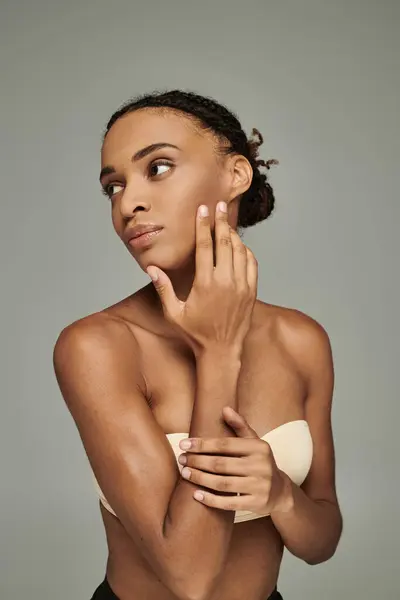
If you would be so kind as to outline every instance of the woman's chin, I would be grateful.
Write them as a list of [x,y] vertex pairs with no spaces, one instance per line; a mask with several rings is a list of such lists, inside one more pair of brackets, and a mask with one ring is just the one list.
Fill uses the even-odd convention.
[[193,261],[187,258],[182,260],[166,260],[166,257],[161,258],[156,256],[147,255],[149,256],[137,258],[136,259],[139,265],[144,272],[146,272],[147,267],[152,266],[158,267],[161,270],[167,274],[170,273],[172,274],[180,271],[184,272],[188,270],[193,270],[194,266]]
[[179,262],[172,260],[167,260],[163,257],[157,256],[158,253],[149,252],[145,255],[139,256],[133,256],[141,268],[142,270],[146,272],[147,267],[152,266],[158,267],[160,269],[165,272],[176,270],[180,268]]
[[140,251],[133,251],[130,248],[130,252],[142,270],[146,272],[147,267],[152,266],[157,267],[166,273],[171,272],[191,270],[194,268],[194,255],[193,250],[188,252],[185,248],[183,252],[177,252],[178,248],[165,245],[158,244]]

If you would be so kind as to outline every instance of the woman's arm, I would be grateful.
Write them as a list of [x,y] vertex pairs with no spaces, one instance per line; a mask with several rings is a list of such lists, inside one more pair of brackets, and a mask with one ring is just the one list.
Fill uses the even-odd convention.
[[335,469],[334,448],[331,424],[331,410],[334,381],[334,373],[330,341],[324,329],[312,319],[294,310],[290,325],[284,333],[286,345],[296,360],[307,381],[308,391],[305,408],[305,418],[309,425],[313,441],[314,451],[312,465],[306,480],[300,489],[285,476],[288,502],[290,507],[290,511],[272,513],[271,517],[285,544],[289,551],[309,564],[317,564],[327,560],[334,554],[342,533],[342,519],[335,488]]
[[[181,564],[175,567],[183,581],[188,578],[183,585],[192,598],[202,598],[208,596],[223,568],[228,553],[234,520],[234,511],[223,511],[205,506],[195,500],[192,495],[196,489],[207,489],[180,478],[169,503],[164,530],[165,538],[173,548],[181,547],[185,556],[180,558]],[[241,365],[240,358],[235,351],[225,351],[207,350],[197,359],[196,392],[189,437],[233,437],[233,433],[227,426],[222,416],[222,408],[227,405],[237,409],[237,386]]]
[[[227,555],[233,523],[234,513],[209,508],[198,503],[193,497],[193,484],[179,477],[179,472],[175,458],[164,433],[156,421],[146,401],[142,388],[142,378],[138,362],[139,354],[135,339],[125,323],[101,313],[80,320],[62,331],[54,348],[54,368],[61,392],[76,424],[93,471],[107,499],[128,533],[147,559],[160,579],[181,600],[197,600],[205,597],[220,572]],[[222,406],[229,405],[237,409],[236,389],[240,370],[240,358],[230,351],[217,355],[215,350],[209,353],[205,352],[198,358],[196,394],[190,432],[191,436],[233,436],[222,420]]]

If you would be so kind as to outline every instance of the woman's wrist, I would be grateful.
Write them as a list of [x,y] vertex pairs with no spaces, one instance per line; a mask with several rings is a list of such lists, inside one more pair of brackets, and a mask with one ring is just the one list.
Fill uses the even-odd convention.
[[215,346],[200,353],[196,358],[196,386],[195,399],[190,432],[190,437],[221,437],[232,436],[232,432],[223,417],[222,411],[225,406],[229,406],[237,410],[237,391],[241,368],[241,363],[236,352],[230,352],[224,347],[215,348]]
[[208,345],[201,348],[195,354],[196,363],[201,363],[214,362],[214,364],[223,365],[223,364],[230,365],[233,367],[241,367],[243,344],[229,345],[223,344],[216,342],[210,342]]

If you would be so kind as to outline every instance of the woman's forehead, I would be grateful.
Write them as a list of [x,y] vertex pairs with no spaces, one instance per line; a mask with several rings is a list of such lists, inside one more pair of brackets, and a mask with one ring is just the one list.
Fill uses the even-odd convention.
[[140,109],[120,117],[112,126],[107,134],[103,144],[102,151],[103,156],[118,153],[125,148],[134,153],[142,148],[152,144],[163,143],[171,143],[183,150],[210,151],[212,147],[212,135],[198,126],[189,116],[169,110],[149,109]]

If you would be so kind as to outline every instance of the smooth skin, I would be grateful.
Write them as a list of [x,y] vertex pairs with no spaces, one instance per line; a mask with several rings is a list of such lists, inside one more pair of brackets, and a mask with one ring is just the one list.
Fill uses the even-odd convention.
[[245,246],[235,230],[229,226],[227,218],[227,203],[219,202],[216,207],[215,222],[215,267],[213,253],[213,243],[207,206],[201,204],[197,211],[196,234],[195,275],[190,293],[185,301],[180,300],[175,294],[172,283],[166,273],[154,266],[147,267],[147,271],[154,279],[154,284],[160,299],[165,319],[170,323],[191,349],[196,357],[214,345],[226,351],[233,348],[241,355],[244,340],[250,328],[253,309],[257,294],[258,264],[251,250]]
[[[244,341],[250,328],[253,309],[257,294],[258,272],[258,263],[250,249],[246,247],[236,232],[228,223],[226,202],[219,202],[216,207],[215,222],[215,265],[208,207],[202,204],[197,211],[196,228],[196,238],[195,277],[191,291],[185,303],[176,297],[171,281],[164,272],[153,266],[147,267],[160,298],[165,319],[171,323],[190,347],[196,357],[216,348],[220,354],[235,351],[241,357]],[[270,515],[272,511],[289,510],[292,506],[290,488],[284,475],[277,467],[270,447],[233,408],[228,406],[223,409],[222,416],[235,432],[238,438],[190,438],[180,442],[180,448],[189,452],[178,457],[180,464],[186,465],[181,474],[185,479],[208,490],[230,493],[224,496],[202,490],[195,490],[193,496],[208,506],[226,510],[250,510],[259,515]]]
[[[169,283],[158,280],[164,292],[151,283],[118,303],[69,325],[61,332],[54,350],[54,365],[60,388],[78,429],[94,473],[119,520],[100,505],[109,551],[106,574],[116,594],[123,600],[139,598],[225,600],[243,596],[251,600],[264,600],[275,586],[284,547],[312,565],[332,557],[341,534],[341,518],[336,495],[331,416],[333,368],[329,338],[322,327],[304,313],[258,301],[246,304],[249,316],[247,334],[244,327],[240,360],[235,343],[232,352],[200,351],[210,330],[186,326],[186,336],[165,315]],[[192,289],[196,270],[196,216],[199,205],[208,205],[210,216],[209,226],[218,252],[216,204],[226,200],[229,211],[220,217],[222,227],[236,229],[238,202],[251,182],[251,166],[242,156],[216,157],[214,136],[197,129],[185,115],[145,108],[118,120],[109,131],[102,148],[102,169],[112,167],[101,179],[110,195],[113,227],[121,238],[126,227],[152,220],[164,228],[152,245],[141,249],[126,248],[144,271],[154,265],[166,275],[179,302],[186,303]],[[213,489],[198,485],[206,470],[204,445],[210,437],[226,467],[230,454],[214,444],[235,444],[242,452],[247,442],[258,443],[251,462],[264,484],[252,487],[254,509],[262,511],[261,500],[271,515],[232,526],[233,514],[225,505],[210,510]],[[256,439],[281,424],[301,418],[307,419],[315,446],[311,471],[300,489],[279,472],[277,476],[267,443]],[[192,482],[179,476],[179,471],[165,433],[193,431],[201,445],[182,452],[192,473]],[[211,321],[230,342],[238,321]],[[161,148],[132,161],[137,151],[163,141],[180,148]],[[220,250],[231,256],[237,237],[221,234]],[[197,488],[208,494],[209,506],[193,497]],[[239,476],[248,493],[249,471]],[[229,398],[236,398],[237,412],[223,406],[232,404]],[[236,489],[215,497],[225,501]],[[246,496],[236,496],[228,502],[245,502]],[[255,458],[263,447],[265,462]],[[189,588],[189,577],[199,579]],[[197,406],[196,396],[205,406]],[[173,584],[181,576],[182,585]],[[217,411],[223,420],[216,422]]]

